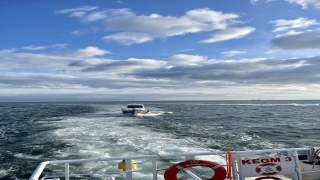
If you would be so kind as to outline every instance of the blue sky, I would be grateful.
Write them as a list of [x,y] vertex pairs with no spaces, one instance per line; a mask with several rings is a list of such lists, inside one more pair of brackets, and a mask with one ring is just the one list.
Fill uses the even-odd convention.
[[160,100],[225,100],[280,99],[286,100],[301,99],[319,99],[320,95],[320,22],[319,18],[320,0],[232,0],[215,1],[201,0],[122,0],[62,1],[44,0],[23,1],[1,0],[0,5],[1,20],[0,35],[0,101],[97,101],[122,100],[137,101]]

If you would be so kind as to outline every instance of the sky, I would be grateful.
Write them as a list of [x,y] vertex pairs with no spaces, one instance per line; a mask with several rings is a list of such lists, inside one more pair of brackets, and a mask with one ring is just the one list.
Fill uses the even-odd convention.
[[67,0],[63,1],[45,0],[20,1],[15,0],[0,0],[0,102],[9,102],[78,101],[158,101],[181,100],[309,100],[320,99],[320,0],[160,0]]

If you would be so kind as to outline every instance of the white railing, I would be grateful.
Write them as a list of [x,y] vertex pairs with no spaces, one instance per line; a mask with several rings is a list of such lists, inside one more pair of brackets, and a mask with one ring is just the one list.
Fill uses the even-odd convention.
[[[166,158],[177,158],[183,161],[187,160],[204,159],[204,158],[200,156],[219,156],[225,158],[227,151],[217,151],[213,152],[186,153],[180,154],[170,154],[135,156],[112,157],[104,158],[76,159],[72,160],[63,160],[47,161],[40,163],[36,169],[33,173],[29,180],[39,180],[40,175],[42,180],[49,179],[53,179],[64,178],[65,180],[69,180],[71,177],[89,175],[95,175],[100,174],[104,175],[105,179],[109,179],[111,180],[116,176],[124,176],[126,180],[133,180],[133,176],[135,172],[140,172],[145,173],[151,175],[153,180],[158,180],[159,173],[158,164],[163,162]],[[308,152],[308,156],[310,156],[310,152],[313,148],[294,148],[292,149],[272,149],[264,150],[242,151],[231,151],[232,171],[232,178],[235,180],[240,180],[244,179],[243,175],[241,171],[245,171],[245,166],[241,166],[241,160],[247,158],[251,156],[257,156],[258,153],[261,158],[261,153],[282,153],[286,152],[288,156],[292,157],[294,161],[294,165],[295,169],[293,171],[298,175],[293,175],[292,178],[298,180],[302,179],[301,174],[308,172],[301,172],[300,167],[298,163],[298,151]],[[70,166],[81,163],[92,162],[108,162],[115,161],[120,162],[124,160],[125,166],[125,171],[119,170],[107,171],[103,172],[77,173],[70,173]],[[61,171],[61,175],[43,175],[43,172],[47,165],[57,165],[60,164],[64,165],[64,171]],[[152,169],[147,171],[143,170],[134,170],[133,171],[131,161],[142,161],[151,160]],[[193,178],[193,171],[188,171],[188,169],[184,169],[193,179],[197,179],[196,174]],[[320,170],[313,170],[311,173],[317,172],[320,173]],[[226,167],[228,163],[219,164]],[[167,168],[172,165],[171,163]]]

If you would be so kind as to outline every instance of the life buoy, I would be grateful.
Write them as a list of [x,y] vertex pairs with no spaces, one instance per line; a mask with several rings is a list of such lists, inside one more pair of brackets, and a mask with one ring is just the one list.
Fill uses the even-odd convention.
[[282,180],[280,178],[267,176],[265,177],[261,177],[254,179],[257,180],[269,179],[278,180]]
[[258,174],[263,175],[274,175],[279,173],[282,169],[282,167],[280,165],[272,163],[267,163],[263,164],[260,164],[260,165],[255,168],[257,169],[255,169]]
[[180,168],[188,168],[198,166],[206,167],[211,168],[214,172],[214,176],[207,180],[224,180],[226,176],[226,171],[224,167],[217,163],[208,161],[200,160],[189,160],[187,161],[181,162],[173,165],[166,170],[164,174],[164,179],[167,180],[179,180],[177,177],[178,172],[182,169]]

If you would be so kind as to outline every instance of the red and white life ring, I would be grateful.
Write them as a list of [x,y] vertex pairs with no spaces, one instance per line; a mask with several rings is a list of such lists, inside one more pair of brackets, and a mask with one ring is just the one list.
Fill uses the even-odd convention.
[[278,180],[282,180],[280,178],[267,176],[265,177],[261,177],[254,179],[257,180],[269,179]]
[[214,172],[214,176],[207,180],[224,180],[226,176],[226,171],[224,167],[217,163],[208,161],[200,160],[189,160],[187,161],[181,162],[173,165],[166,170],[164,174],[164,179],[167,180],[179,180],[177,177],[178,172],[181,170],[181,166],[183,168],[188,168],[198,166],[206,167],[211,168]]
[[282,167],[280,165],[272,163],[264,163],[266,164],[261,164],[256,167],[256,169],[255,169],[258,174],[263,175],[274,175],[279,173],[282,169]]

